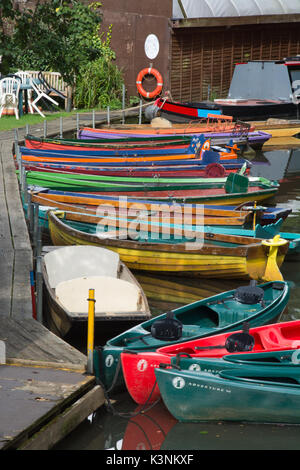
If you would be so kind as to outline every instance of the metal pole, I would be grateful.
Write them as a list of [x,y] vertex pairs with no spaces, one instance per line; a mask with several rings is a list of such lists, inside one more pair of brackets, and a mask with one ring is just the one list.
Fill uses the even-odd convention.
[[140,98],[139,116],[139,124],[143,123],[142,122],[142,101]]
[[47,134],[47,122],[48,121],[44,120],[44,138],[46,138]]
[[92,112],[92,127],[95,128],[95,109],[93,109]]
[[126,123],[125,122],[125,110],[124,112],[125,108],[125,86],[123,83],[122,88],[122,124]]
[[64,137],[63,136],[63,119],[64,118],[60,117],[60,138]]
[[87,372],[91,374],[93,374],[93,362],[94,340],[94,333],[95,311],[95,290],[93,289],[89,289],[88,308],[88,328],[87,351]]
[[111,107],[107,106],[107,124],[110,125],[110,108]]
[[80,114],[76,113],[76,122],[77,134],[79,130],[79,115]]

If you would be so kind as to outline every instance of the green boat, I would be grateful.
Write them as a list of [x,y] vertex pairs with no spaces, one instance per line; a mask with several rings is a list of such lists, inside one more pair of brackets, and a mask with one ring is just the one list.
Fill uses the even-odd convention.
[[187,370],[195,372],[204,372],[214,374],[218,374],[221,370],[241,368],[257,366],[267,367],[276,371],[280,370],[283,366],[287,371],[289,367],[293,371],[297,370],[295,367],[295,363],[300,361],[300,349],[292,349],[290,350],[279,350],[259,352],[243,353],[228,354],[220,358],[212,357],[192,357],[187,354],[179,354],[171,358],[171,366],[179,370]]
[[227,182],[227,192],[235,191],[239,188],[239,192],[247,192],[248,186],[255,186],[264,185],[267,187],[279,187],[278,183],[274,182],[262,177],[249,177],[235,173],[232,174],[227,177],[213,178],[192,177],[188,178],[134,177],[126,177],[93,175],[42,171],[30,171],[26,172],[27,185],[35,185],[60,190],[66,189],[73,190],[96,191],[113,189],[127,191],[131,189],[135,191],[144,190],[161,190],[165,188],[170,189],[197,189],[222,188]]
[[[177,344],[241,329],[246,320],[250,327],[257,327],[276,321],[286,307],[289,297],[289,288],[288,283],[280,281],[261,284],[257,287],[246,286],[209,297],[175,309],[172,313],[175,322],[181,322],[182,330],[179,338],[163,338],[156,335],[156,325],[166,320],[167,314],[165,313],[140,324],[107,341],[105,345],[98,350],[97,359],[101,372],[101,379],[105,387],[110,387],[118,375],[118,386],[123,385],[122,373],[117,372],[120,365],[120,354],[124,351],[146,352],[153,351],[168,345]],[[241,291],[254,290],[263,295],[263,302],[251,299],[252,305],[244,303],[243,299],[238,296]]]
[[239,367],[220,370],[217,374],[184,370],[159,368],[155,369],[156,380],[164,403],[171,414],[180,422],[223,421],[300,424],[300,369],[299,364],[285,365],[278,367],[267,365],[241,365]]

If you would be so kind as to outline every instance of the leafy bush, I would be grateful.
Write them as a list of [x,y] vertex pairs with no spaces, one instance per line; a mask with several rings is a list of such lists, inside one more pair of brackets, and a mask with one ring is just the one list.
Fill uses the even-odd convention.
[[88,63],[81,68],[77,77],[74,99],[74,103],[77,108],[95,108],[97,107],[103,109],[108,106],[112,109],[119,109],[122,105],[122,91],[123,79],[121,71],[105,56]]

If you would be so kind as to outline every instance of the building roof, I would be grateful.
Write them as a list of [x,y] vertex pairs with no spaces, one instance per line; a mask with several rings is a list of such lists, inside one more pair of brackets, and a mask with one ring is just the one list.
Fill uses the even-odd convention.
[[173,20],[179,20],[185,18],[189,19],[196,18],[210,18],[239,17],[256,16],[279,15],[283,15],[300,14],[300,0],[199,0],[173,0]]

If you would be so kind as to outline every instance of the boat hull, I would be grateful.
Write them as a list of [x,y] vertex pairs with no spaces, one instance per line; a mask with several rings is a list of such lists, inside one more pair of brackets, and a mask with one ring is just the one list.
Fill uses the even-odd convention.
[[183,371],[156,369],[155,374],[164,403],[172,415],[181,422],[218,421],[235,421],[269,423],[279,423],[300,424],[300,386],[284,386],[273,383],[269,384],[267,382],[232,380],[225,373],[221,376],[205,373],[195,373]]
[[[92,245],[106,247],[118,253],[122,261],[131,269],[141,271],[146,271],[185,276],[198,276],[208,278],[238,278],[263,280],[268,260],[268,248],[259,243],[231,248],[222,245],[210,247],[205,246],[199,249],[193,248],[198,243],[189,245],[184,244],[141,243],[129,240],[110,238],[104,238],[72,228],[64,223],[50,211],[48,214],[49,228],[51,239],[54,245],[62,246],[67,245]],[[277,266],[281,267],[289,244],[279,247],[277,258]]]

